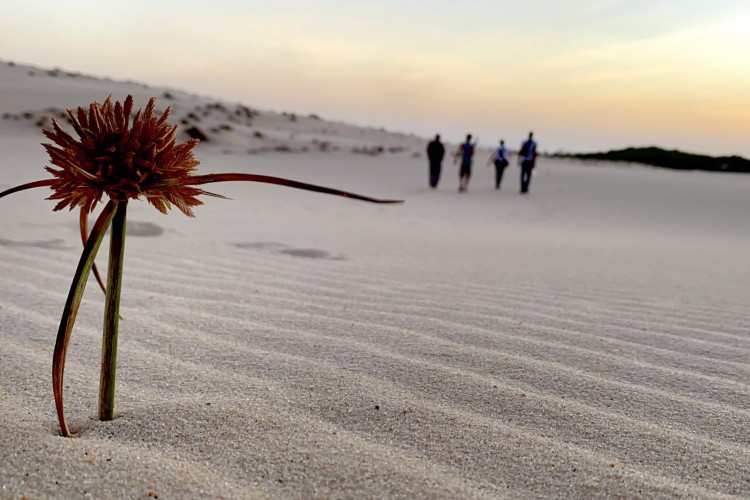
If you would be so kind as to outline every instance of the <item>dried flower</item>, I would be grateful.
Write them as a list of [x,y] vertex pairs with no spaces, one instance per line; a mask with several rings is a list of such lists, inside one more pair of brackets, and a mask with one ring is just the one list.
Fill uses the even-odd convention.
[[[129,95],[123,104],[117,102],[113,105],[109,96],[103,105],[92,103],[87,112],[79,107],[76,112],[67,110],[78,140],[67,133],[53,120],[53,131],[43,132],[54,144],[44,144],[53,167],[46,167],[52,178],[28,183],[0,192],[0,198],[19,191],[40,187],[50,187],[54,192],[48,199],[59,200],[54,210],[80,208],[81,237],[84,247],[63,311],[53,355],[53,391],[62,434],[68,437],[71,433],[65,418],[62,393],[65,358],[70,336],[89,274],[92,270],[106,295],[103,347],[98,418],[105,420],[113,419],[116,348],[127,205],[129,200],[144,198],[165,215],[172,204],[188,216],[193,217],[192,207],[202,204],[199,195],[220,196],[192,186],[224,181],[247,181],[269,183],[378,203],[401,203],[397,200],[379,200],[334,189],[270,176],[236,173],[193,175],[199,163],[193,153],[196,139],[180,144],[176,142],[177,127],[168,125],[169,109],[158,117],[155,112],[155,99],[150,99],[145,109],[137,111],[131,126],[130,119],[134,100]],[[107,284],[103,282],[93,261],[106,231],[111,226],[109,265]],[[87,225],[88,216],[105,197],[109,199],[89,234]]]
[[176,142],[176,127],[168,124],[169,108],[159,117],[155,115],[155,98],[150,99],[145,109],[137,113],[130,128],[129,123],[133,105],[133,98],[129,95],[122,106],[118,101],[113,105],[109,97],[102,105],[94,103],[89,106],[88,113],[82,108],[67,111],[72,125],[80,139],[75,139],[61,129],[56,120],[52,121],[53,131],[44,131],[45,135],[57,145],[44,144],[53,165],[60,168],[46,167],[55,179],[51,186],[55,192],[49,199],[61,200],[54,209],[81,207],[90,213],[105,194],[114,201],[144,197],[159,211],[166,214],[172,203],[188,216],[194,216],[191,207],[202,204],[196,197],[207,192],[181,184],[195,171],[200,162],[194,157],[193,150],[198,141],[192,140],[182,144]]

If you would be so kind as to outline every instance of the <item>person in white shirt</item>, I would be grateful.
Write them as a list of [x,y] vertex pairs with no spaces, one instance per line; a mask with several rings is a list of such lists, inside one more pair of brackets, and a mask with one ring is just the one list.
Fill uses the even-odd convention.
[[499,146],[494,150],[487,163],[488,168],[491,163],[494,163],[496,172],[495,181],[495,188],[496,190],[500,189],[503,175],[505,168],[508,166],[509,162],[507,158],[508,152],[504,144],[504,140],[500,140]]

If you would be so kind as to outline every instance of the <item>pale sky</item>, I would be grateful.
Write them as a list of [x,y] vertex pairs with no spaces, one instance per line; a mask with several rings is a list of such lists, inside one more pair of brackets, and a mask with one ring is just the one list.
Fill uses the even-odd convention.
[[124,80],[128,79],[238,101],[260,109],[318,114],[326,118],[429,136],[439,131],[447,141],[458,142],[469,131],[487,146],[502,138],[514,146],[533,129],[543,151],[590,151],[631,146],[655,145],[701,153],[750,155],[750,0],[437,0],[381,0],[366,2],[351,0],[246,0],[3,0],[0,21],[0,59]]

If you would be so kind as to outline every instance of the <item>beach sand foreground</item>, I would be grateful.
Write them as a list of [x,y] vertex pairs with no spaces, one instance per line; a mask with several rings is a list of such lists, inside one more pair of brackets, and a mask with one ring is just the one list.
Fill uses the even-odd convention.
[[[403,206],[378,206],[273,186],[242,183],[218,185],[213,189],[231,200],[208,199],[191,220],[178,213],[163,216],[145,203],[131,203],[122,297],[115,421],[96,421],[103,297],[90,281],[72,338],[65,377],[66,410],[76,438],[59,437],[50,378],[52,349],[61,311],[80,251],[75,214],[53,211],[45,190],[26,191],[0,201],[0,487],[0,497],[187,498],[577,498],[721,498],[750,496],[750,319],[750,237],[746,227],[750,177],[541,159],[528,197],[517,195],[517,168],[510,168],[501,192],[495,192],[491,172],[479,163],[468,193],[457,193],[456,171],[447,163],[439,190],[427,188],[427,161],[404,152],[376,157],[341,151],[245,155],[198,147],[202,173],[244,171],[277,175],[381,197],[406,199]],[[0,189],[45,177],[42,135],[2,122]]]

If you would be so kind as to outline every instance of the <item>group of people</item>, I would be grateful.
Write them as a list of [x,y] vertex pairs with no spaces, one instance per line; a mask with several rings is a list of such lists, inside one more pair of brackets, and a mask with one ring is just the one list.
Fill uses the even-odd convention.
[[[518,163],[521,170],[520,179],[520,194],[528,193],[533,169],[535,165],[537,154],[537,144],[533,138],[533,132],[529,132],[528,140],[524,140],[518,153]],[[454,155],[454,165],[460,161],[459,176],[459,192],[467,191],[471,173],[474,154],[476,150],[477,143],[472,141],[472,135],[467,133],[466,140],[458,148]],[[439,139],[441,135],[437,134],[427,147],[427,154],[430,164],[429,183],[432,188],[436,188],[440,178],[443,159],[445,155],[445,148]],[[495,169],[495,189],[500,189],[504,172],[509,163],[510,152],[505,147],[504,140],[500,140],[499,145],[492,153],[487,162],[487,167],[494,163]]]

